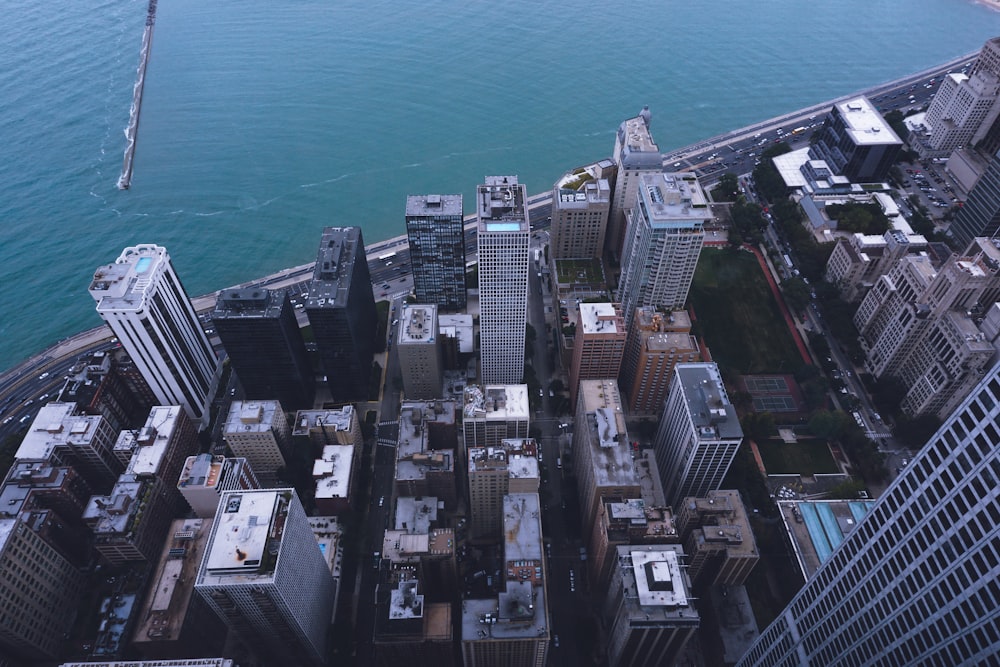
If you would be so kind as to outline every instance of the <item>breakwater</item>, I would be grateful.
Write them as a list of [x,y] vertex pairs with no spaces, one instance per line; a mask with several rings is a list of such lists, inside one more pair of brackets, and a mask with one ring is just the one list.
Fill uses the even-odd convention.
[[126,146],[124,151],[122,171],[117,183],[119,189],[126,189],[130,187],[133,169],[138,127],[144,86],[151,45],[152,36],[155,23],[157,0],[149,0],[147,8],[147,16],[143,33],[139,64],[137,70],[137,74],[133,89],[133,98],[130,110],[129,122],[125,130]]

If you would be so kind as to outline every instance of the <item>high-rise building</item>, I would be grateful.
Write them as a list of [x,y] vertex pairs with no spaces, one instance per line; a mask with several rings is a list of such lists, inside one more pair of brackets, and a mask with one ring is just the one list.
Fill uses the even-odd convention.
[[690,318],[685,310],[676,310],[667,314],[661,313],[652,307],[640,307],[635,309],[634,319],[626,343],[626,348],[619,379],[620,385],[627,399],[629,413],[644,415],[658,414],[661,410],[668,392],[675,364],[701,362],[701,350],[696,339],[691,334]]
[[406,225],[415,295],[417,303],[434,304],[445,310],[463,310],[466,306],[466,252],[463,222],[463,195],[409,195],[406,204]]
[[1000,236],[1000,152],[994,154],[983,174],[969,193],[967,200],[958,212],[949,228],[949,232],[961,246],[967,246],[975,237],[993,237]]
[[233,401],[223,428],[223,438],[235,457],[246,458],[263,487],[271,486],[276,482],[278,469],[286,465],[285,453],[290,444],[290,429],[281,405],[276,401]]
[[862,96],[834,104],[822,127],[816,131],[809,155],[812,160],[824,160],[838,175],[846,177],[855,183],[884,181],[904,143],[866,97]]
[[632,449],[627,432],[621,399],[616,379],[583,380],[579,386],[575,417],[576,427],[573,436],[574,467],[580,499],[581,516],[585,530],[591,530],[604,497],[635,498],[640,496],[640,483],[632,459]]
[[209,408],[220,374],[221,365],[201,326],[190,300],[173,268],[166,249],[156,245],[147,244],[125,248],[113,264],[96,269],[89,291],[97,303],[97,311],[119,339],[161,405],[182,405],[192,419],[203,428],[209,421]]
[[457,472],[456,447],[458,443],[455,404],[451,401],[409,401],[401,404],[396,455],[395,486],[395,496],[434,496],[441,499],[447,509],[454,510],[457,502]]
[[195,583],[195,590],[238,637],[264,664],[324,665],[326,660],[325,642],[332,615],[335,589],[333,576],[322,553],[309,521],[293,489],[251,491],[230,491],[223,494]]
[[629,212],[639,201],[640,175],[663,172],[662,156],[657,145],[653,140],[649,129],[651,115],[647,106],[635,117],[626,120],[619,126],[616,137],[613,155],[617,170],[612,202],[610,207],[605,238],[605,249],[615,259],[621,257]]
[[292,435],[296,443],[295,448],[308,446],[315,453],[321,451],[323,447],[330,445],[349,445],[355,448],[355,456],[361,457],[364,442],[357,411],[353,405],[345,405],[335,409],[321,410],[305,410],[297,412],[293,426]]
[[466,385],[464,392],[463,423],[464,443],[466,450],[476,447],[499,447],[504,439],[528,438],[530,411],[526,385],[486,386]]
[[843,299],[849,302],[857,302],[864,296],[878,278],[890,271],[903,256],[927,251],[928,241],[924,236],[897,229],[891,229],[880,235],[869,235],[857,233],[838,240],[827,262],[825,280],[838,288]]
[[693,174],[656,173],[638,175],[637,201],[630,211],[622,255],[618,297],[627,323],[631,323],[635,308],[645,306],[683,310],[704,240],[704,224],[713,218],[704,192]]
[[481,381],[485,384],[511,384],[521,382],[524,374],[524,357],[526,332],[530,228],[525,187],[518,183],[517,176],[487,176],[484,185],[477,186],[477,201],[478,277],[480,312]]
[[235,490],[251,490],[260,488],[259,483],[249,464],[245,458],[231,458],[206,453],[186,458],[177,483],[178,488],[196,516],[209,519],[216,515],[221,494],[226,491]]
[[43,525],[36,522],[35,513],[25,512],[13,518],[0,518],[0,572],[4,573],[0,578],[0,652],[5,658],[50,661],[58,656],[63,638],[72,628],[78,613],[78,605],[85,587],[85,576],[78,567],[50,545],[40,534]]
[[617,378],[620,372],[626,341],[626,328],[620,305],[611,303],[580,303],[578,311],[577,332],[573,342],[572,361],[570,368],[570,402],[575,405],[578,387],[580,380],[591,380],[607,378]]
[[443,602],[435,603],[426,601],[421,587],[422,579],[410,567],[385,572],[387,581],[380,582],[376,590],[376,610],[374,635],[375,653],[375,667],[395,667],[402,664],[431,665],[438,667],[453,667],[455,663],[451,605]]
[[539,464],[537,459],[538,445],[534,439],[512,439],[503,441],[500,447],[475,447],[468,451],[469,512],[470,516],[469,534],[472,539],[496,540],[500,533],[503,499],[508,493],[538,493],[540,477]]
[[71,368],[65,383],[55,400],[61,403],[76,403],[79,411],[83,413],[103,416],[115,433],[127,428],[135,428],[142,424],[156,400],[145,381],[134,369],[134,364],[122,348],[110,351],[97,351],[87,355]]
[[212,316],[212,321],[247,398],[261,400],[277,399],[288,410],[311,407],[315,385],[305,346],[295,313],[286,290],[270,290],[262,288],[228,289],[220,292]]
[[324,516],[332,516],[349,513],[351,509],[351,500],[357,496],[352,492],[356,479],[355,474],[360,465],[360,457],[352,445],[334,445],[323,446],[320,457],[313,461],[312,475],[315,482],[314,501],[316,512]]
[[969,76],[956,71],[945,75],[925,115],[923,128],[911,133],[910,142],[922,158],[946,157],[953,151],[973,142],[973,137],[992,124],[992,119],[987,122],[1000,94],[1000,79],[995,72],[981,70]]
[[671,507],[652,506],[639,498],[624,499],[620,498],[607,498],[602,500],[589,540],[587,568],[594,593],[600,598],[608,590],[610,578],[618,563],[617,546],[656,544],[681,544]]
[[323,234],[305,308],[333,401],[368,400],[372,363],[377,342],[377,315],[361,227],[326,227]]
[[681,566],[684,553],[681,546],[673,544],[617,546],[618,564],[610,579],[610,587],[602,612],[608,637],[608,660],[611,667],[652,667],[675,664],[689,639],[696,633],[700,623],[699,615],[693,604],[690,589],[690,582]]
[[438,335],[437,305],[404,305],[399,316],[399,328],[397,349],[403,380],[404,394],[407,399],[426,399],[441,398],[443,394],[443,367]]
[[993,367],[876,502],[875,507],[862,518],[770,626],[764,630],[740,663],[741,667],[810,665],[989,665],[1000,652],[1000,616],[996,613],[1000,592],[1000,555],[997,551],[1000,528],[1000,486],[997,481],[1000,457],[1000,364]]
[[897,376],[907,389],[901,407],[910,415],[935,414],[943,419],[984,374],[996,351],[972,318],[992,303],[1000,289],[1000,250],[993,239],[977,238],[964,253],[953,254],[937,271],[927,256],[904,256],[890,272],[879,279],[861,302],[854,319],[860,334],[861,345],[866,354],[866,366],[875,377]]
[[[990,156],[1000,150],[1000,103],[994,104],[971,139],[971,143],[984,155]],[[983,73],[988,73],[1000,78],[1000,38],[996,37],[986,42],[980,52],[978,58],[974,61],[968,74],[970,78]]]
[[599,258],[603,255],[611,194],[609,180],[602,178],[594,179],[586,172],[579,174],[568,175],[553,188],[550,234],[550,248],[553,259],[580,259]]
[[743,434],[735,408],[729,400],[716,363],[693,363],[676,365],[654,444],[666,500],[673,507],[679,507],[682,500],[690,496],[704,497],[711,491],[718,489],[743,439]]

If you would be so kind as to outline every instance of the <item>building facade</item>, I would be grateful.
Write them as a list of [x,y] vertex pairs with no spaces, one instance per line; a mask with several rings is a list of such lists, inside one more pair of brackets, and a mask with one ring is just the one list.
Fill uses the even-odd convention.
[[415,295],[418,303],[436,305],[442,309],[452,311],[465,309],[467,301],[465,277],[466,271],[466,257],[463,218],[463,195],[409,195],[407,199],[405,217]]
[[528,438],[530,415],[527,385],[491,386],[480,387],[473,385],[467,385],[464,391],[463,422],[463,439],[466,450],[476,447],[499,447],[505,439]]
[[430,399],[443,397],[443,364],[438,332],[437,305],[425,304],[423,305],[403,305],[400,313],[397,351],[403,379],[404,396],[408,399]]
[[740,662],[740,667],[851,664],[863,665],[884,664],[990,664],[1000,652],[1000,616],[995,612],[1000,594],[1000,552],[1000,486],[997,482],[1000,453],[1000,365],[994,366],[853,529],[771,625],[766,628]]
[[651,307],[640,307],[635,309],[633,323],[628,335],[619,381],[628,402],[629,414],[655,415],[661,411],[668,392],[675,365],[679,363],[691,363],[702,361],[701,349],[691,332],[690,317],[686,311],[678,310],[664,314]]
[[539,463],[537,459],[538,445],[534,439],[510,439],[503,441],[500,447],[474,447],[467,452],[470,526],[469,534],[472,539],[496,540],[500,534],[503,499],[509,493],[538,493],[540,477]]
[[377,315],[361,227],[328,227],[324,229],[305,308],[312,330],[323,369],[333,401],[367,400],[370,387],[372,362],[377,344]]
[[677,525],[688,559],[688,574],[694,586],[701,590],[713,585],[730,586],[742,585],[759,560],[759,553],[745,507],[738,491],[732,490],[711,490],[705,498],[687,497],[676,508]]
[[984,173],[969,193],[967,200],[955,216],[949,230],[960,246],[970,244],[975,237],[993,237],[1000,236],[1000,153],[996,153],[992,157]]
[[649,129],[651,117],[648,107],[644,107],[638,116],[626,120],[619,126],[616,137],[613,156],[616,166],[616,177],[605,237],[605,247],[612,258],[617,259],[621,257],[626,225],[630,211],[637,203],[639,195],[639,178],[642,174],[663,172],[662,156],[657,145],[653,140]]
[[575,405],[579,381],[608,378],[617,378],[620,372],[626,341],[626,328],[620,304],[611,303],[580,303],[578,310],[577,332],[573,342],[572,362],[570,368],[570,403]]
[[711,491],[718,489],[743,439],[743,434],[735,408],[729,400],[716,363],[677,364],[654,442],[654,447],[667,503],[674,507],[680,506],[681,500],[690,496],[704,497]]
[[223,496],[195,582],[195,590],[234,633],[266,664],[324,665],[326,660],[326,633],[332,619],[335,587],[333,576],[321,552],[312,528],[294,490],[289,489],[226,492]]
[[713,218],[704,192],[693,174],[656,173],[638,175],[637,201],[630,210],[622,255],[618,295],[626,322],[631,322],[636,308],[646,306],[683,310],[705,238],[704,224]]
[[263,487],[273,486],[277,479],[277,471],[286,465],[285,453],[288,449],[290,440],[290,429],[281,405],[276,401],[233,401],[223,429],[223,438],[234,456],[246,459]]
[[189,298],[172,266],[166,249],[155,244],[126,247],[113,264],[102,266],[95,271],[89,290],[97,305],[97,311],[115,334],[137,367],[159,403],[163,405],[181,405],[200,427],[207,425],[210,404],[218,382],[221,365],[203,330]]
[[577,259],[600,258],[603,254],[610,205],[611,190],[607,179],[593,179],[585,172],[577,178],[557,185],[553,188],[550,234],[550,250],[554,259]]
[[269,290],[262,288],[224,289],[219,295],[211,317],[214,326],[238,377],[246,398],[260,400],[278,400],[288,410],[311,407],[315,389],[314,378],[295,313],[286,290]]
[[530,229],[525,186],[518,183],[517,176],[487,176],[485,184],[477,187],[478,282],[480,309],[480,331],[481,381],[485,384],[511,384],[521,382],[524,374],[524,358],[527,317],[527,303]]

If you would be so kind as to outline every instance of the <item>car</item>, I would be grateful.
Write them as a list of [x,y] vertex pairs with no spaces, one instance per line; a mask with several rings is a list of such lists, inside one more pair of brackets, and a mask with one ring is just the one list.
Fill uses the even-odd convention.
[[50,373],[48,372],[43,372],[38,378],[39,380],[43,380],[49,377]]
[[385,499],[382,495],[379,499],[378,506],[383,508]]
[[560,636],[556,635],[554,637],[554,646],[555,648],[559,648],[560,643],[559,642],[559,637]]
[[392,326],[394,326],[398,325],[399,321],[398,319],[394,319],[392,322]]
[[8,417],[4,419],[2,423],[5,425],[10,423],[15,418],[12,416],[8,416]]

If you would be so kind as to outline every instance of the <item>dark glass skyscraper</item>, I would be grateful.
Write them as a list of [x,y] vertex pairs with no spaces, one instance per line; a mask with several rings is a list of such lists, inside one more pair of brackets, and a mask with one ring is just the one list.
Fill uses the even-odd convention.
[[367,400],[374,352],[376,347],[377,319],[374,297],[361,229],[357,227],[329,227],[324,229],[305,309],[309,319],[324,372],[334,401]]
[[996,153],[985,171],[971,191],[966,202],[958,212],[950,228],[950,233],[958,240],[961,247],[967,247],[976,236],[996,237],[1000,228],[1000,153]]
[[406,223],[415,293],[417,303],[436,305],[445,310],[463,310],[466,305],[466,292],[465,279],[466,257],[463,227],[463,201],[461,195],[412,195],[407,197],[406,214]]
[[278,400],[285,410],[311,408],[314,391],[313,375],[293,307],[285,290],[269,290],[261,288],[223,290],[219,295],[212,320],[248,399],[255,400]]

